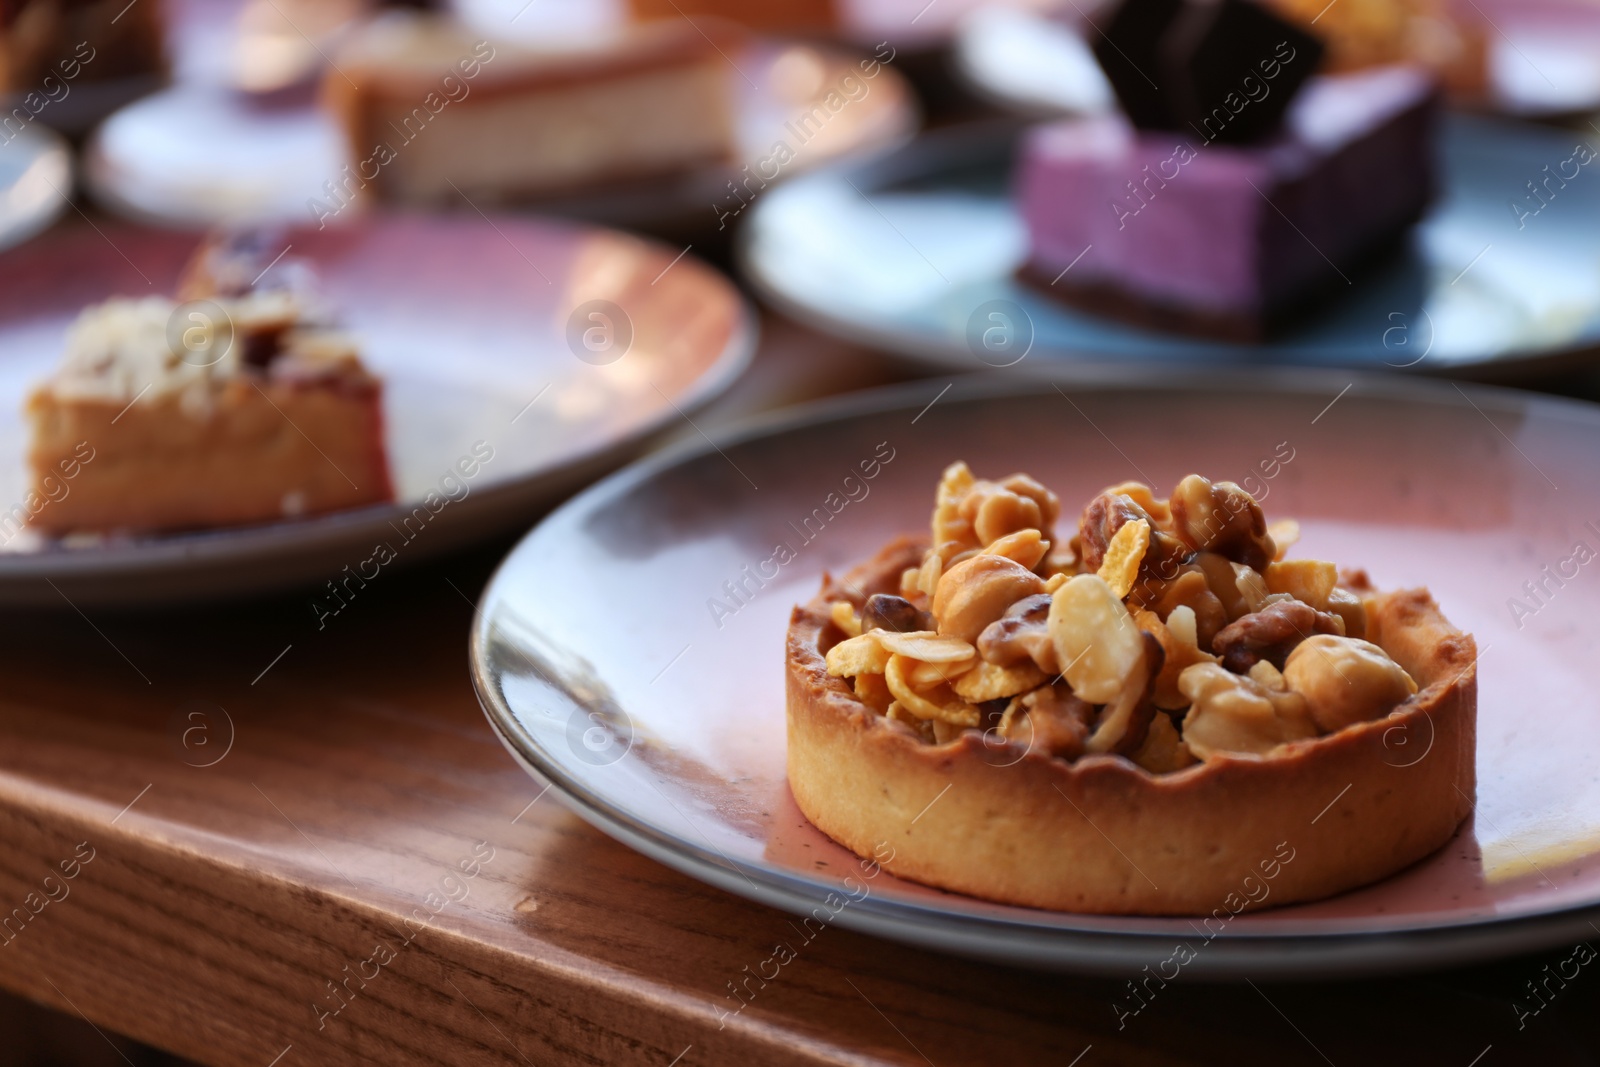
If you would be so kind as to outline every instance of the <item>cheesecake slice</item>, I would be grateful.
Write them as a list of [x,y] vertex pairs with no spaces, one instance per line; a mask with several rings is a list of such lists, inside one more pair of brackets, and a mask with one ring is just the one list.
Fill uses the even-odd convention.
[[1336,76],[1313,77],[1290,106],[1279,131],[1263,140],[1242,145],[1220,143],[1217,126],[1252,104],[1242,96],[1205,124],[1169,130],[1137,129],[1121,114],[1064,120],[1032,131],[1021,149],[1017,196],[1031,241],[1026,276],[1068,302],[1137,323],[1243,341],[1260,340],[1307,306],[1349,287],[1363,266],[1397,242],[1422,216],[1435,190],[1433,138],[1437,109],[1434,81],[1418,68],[1395,66]]
[[328,200],[312,207],[320,222],[352,199],[370,197],[413,203],[441,202],[461,196],[494,202],[572,192],[627,180],[662,177],[698,166],[731,161],[735,156],[734,63],[742,38],[738,31],[710,20],[653,22],[547,51],[478,38],[463,24],[441,15],[391,12],[364,25],[339,53],[324,80],[324,97],[345,128],[352,162],[341,177],[327,183]]
[[49,502],[33,514],[28,525],[47,534],[120,531],[142,533],[269,522],[385,501],[393,498],[384,446],[380,380],[365,368],[351,339],[333,328],[308,294],[286,285],[259,286],[250,280],[259,245],[224,242],[203,247],[175,297],[116,298],[85,310],[69,330],[64,359],[54,376],[36,389],[25,404],[33,435],[28,456],[36,493]]

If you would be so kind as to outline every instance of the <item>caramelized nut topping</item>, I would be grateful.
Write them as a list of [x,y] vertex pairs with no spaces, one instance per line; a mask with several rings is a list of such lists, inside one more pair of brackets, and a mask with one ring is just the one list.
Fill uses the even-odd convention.
[[1264,574],[1267,586],[1272,593],[1286,593],[1318,610],[1327,610],[1330,597],[1337,583],[1337,568],[1333,563],[1319,560],[1300,559],[1274,562],[1268,565]]
[[1014,602],[1043,590],[1043,580],[1015,560],[985,552],[955,565],[940,578],[932,604],[932,610],[939,632],[973,643],[988,625],[1001,617]]
[[1173,711],[1186,707],[1189,702],[1178,688],[1177,681],[1183,670],[1198,662],[1215,662],[1215,657],[1199,648],[1195,641],[1194,618],[1192,610],[1182,606],[1173,612],[1170,627],[1153,612],[1143,609],[1134,614],[1136,624],[1160,644],[1162,651],[1162,665],[1157,675],[1151,696],[1152,703],[1159,709]]
[[[1164,620],[1170,620],[1172,613],[1179,608],[1188,608],[1194,617],[1197,644],[1202,648],[1209,648],[1216,633],[1230,621],[1227,611],[1222,602],[1210,589],[1205,572],[1198,564],[1191,564],[1173,580],[1158,587],[1157,593],[1149,603],[1155,612]],[[1138,589],[1130,599],[1138,603]]]
[[[1073,577],[1054,594],[1047,622],[1061,670],[1074,692],[1090,703],[1102,704],[1113,701],[1134,681],[1145,659],[1144,639],[1122,602],[1101,577],[1086,574]],[[1139,676],[1136,683],[1142,688],[1145,679]]]
[[1307,711],[1305,699],[1298,693],[1267,690],[1249,678],[1228,671],[1220,665],[1203,663],[1187,668],[1179,678],[1179,687],[1192,703],[1182,722],[1182,737],[1192,752],[1203,759],[1222,753],[1264,754],[1285,743],[1317,736],[1318,728]]
[[1248,673],[1257,662],[1265,660],[1281,670],[1292,651],[1304,640],[1316,634],[1342,634],[1343,624],[1337,616],[1318,611],[1309,605],[1296,600],[1286,600],[1269,605],[1260,611],[1243,616],[1217,633],[1211,646],[1225,668],[1236,673]]
[[952,686],[956,693],[971,703],[978,704],[993,700],[1012,697],[1038,687],[1047,680],[1046,674],[1030,661],[1024,661],[1010,667],[1003,667],[981,660],[953,681]]
[[1352,723],[1381,718],[1417,691],[1416,683],[1382,648],[1364,640],[1333,635],[1321,635],[1307,638],[1289,656],[1282,675],[1290,690],[1304,697],[1313,720],[1323,732],[1332,732]]
[[1093,707],[1072,693],[1067,686],[1057,684],[1039,688],[1025,695],[1014,698],[1005,711],[999,729],[1001,736],[1027,746],[1029,751],[1071,760],[1083,756],[1094,711]]
[[[1084,510],[1079,525],[1082,566],[1088,571],[1098,571],[1103,563],[1108,545],[1125,524],[1142,520],[1150,527],[1150,540],[1141,560],[1140,575],[1144,582],[1165,580],[1176,576],[1182,563],[1191,555],[1191,549],[1161,527],[1147,510],[1127,493],[1116,491],[1127,487],[1116,487],[1095,497]],[[1140,485],[1144,496],[1148,497],[1148,489]]]
[[984,551],[989,554],[997,555],[1012,559],[1030,570],[1034,570],[1044,560],[1052,544],[1043,538],[1040,532],[1036,529],[1029,528],[1004,536],[989,544]]
[[945,470],[938,490],[932,524],[935,544],[953,540],[968,548],[983,548],[1008,535],[1031,529],[1048,538],[1059,514],[1059,501],[1054,494],[1027,475],[1015,474],[996,482],[976,480],[965,463],[955,463]]
[[1047,623],[1052,597],[1045,592],[1023,598],[1011,605],[1000,618],[986,627],[977,640],[978,653],[988,662],[1001,666],[1011,666],[1029,659],[1050,676],[1059,673],[1060,668],[1050,636]]
[[885,630],[903,633],[922,631],[931,631],[935,629],[931,614],[917,608],[905,598],[888,594],[875,594],[867,598],[861,612],[859,628],[862,632],[874,630]]
[[1154,682],[1162,666],[1163,654],[1160,643],[1150,633],[1140,633],[1140,659],[1132,675],[1126,679],[1114,702],[1105,705],[1085,748],[1090,753],[1109,752],[1127,755],[1137,750],[1144,741],[1148,727],[1157,714],[1155,705],[1149,700]]
[[1344,622],[1344,636],[1356,638],[1366,638],[1366,612],[1364,603],[1358,594],[1343,588],[1336,588],[1329,594],[1327,609],[1330,613],[1338,615]]
[[1226,481],[1214,483],[1198,475],[1189,475],[1178,484],[1170,499],[1174,533],[1194,551],[1213,552],[1260,572],[1276,557],[1276,548],[1268,532],[1263,512],[1253,497],[1236,483]]
[[927,743],[946,743],[986,724],[1033,753],[1071,760],[1094,754],[1123,756],[1152,773],[1168,773],[1222,755],[1268,755],[1280,746],[1383,716],[1416,692],[1416,683],[1379,646],[1366,642],[1365,574],[1339,571],[1328,561],[1283,559],[1299,532],[1292,520],[1267,526],[1258,503],[1238,485],[1190,475],[1165,502],[1140,482],[1115,485],[1096,496],[1082,512],[1077,537],[1051,545],[1060,503],[1051,492],[1024,474],[988,482],[956,462],[941,476],[933,518],[933,540],[920,565],[902,572],[899,596],[878,592],[858,608],[843,599],[827,607],[835,631],[845,635],[826,655],[829,674],[848,679],[862,705]]
[[1170,773],[1199,762],[1183,741],[1177,729],[1167,715],[1157,715],[1151,722],[1144,742],[1129,757],[1138,765],[1153,774]]

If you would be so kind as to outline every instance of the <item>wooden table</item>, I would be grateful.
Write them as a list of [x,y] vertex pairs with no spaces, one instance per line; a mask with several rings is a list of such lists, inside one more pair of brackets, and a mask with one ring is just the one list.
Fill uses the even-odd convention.
[[[1452,1066],[1592,1062],[1600,1037],[1593,1007],[1600,977],[1582,970],[1519,1030],[1513,1003],[1569,951],[1449,975],[1343,984],[1213,985],[1177,979],[1120,1029],[1114,1007],[1125,983],[1037,974],[957,960],[830,928],[738,1015],[727,1019],[729,985],[791,933],[787,915],[713,889],[650,861],[589,828],[519,770],[486,726],[467,679],[466,635],[473,602],[506,543],[377,581],[321,632],[304,598],[159,612],[20,614],[0,620],[0,911],[15,916],[0,938],[0,987],[205,1064],[295,1067],[310,1064],[901,1064],[905,1065],[1427,1062]],[[880,373],[833,345],[835,366],[771,355],[811,341],[775,323],[761,369],[703,424],[808,391],[795,366],[861,381]]]

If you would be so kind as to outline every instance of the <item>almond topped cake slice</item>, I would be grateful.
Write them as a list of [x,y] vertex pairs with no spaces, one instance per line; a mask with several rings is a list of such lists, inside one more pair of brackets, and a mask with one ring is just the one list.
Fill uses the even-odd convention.
[[83,311],[68,332],[65,355],[55,374],[35,390],[25,405],[33,436],[28,457],[36,488],[90,449],[94,458],[77,469],[70,493],[38,510],[29,525],[46,533],[167,531],[266,522],[386,501],[393,498],[384,444],[381,381],[364,366],[352,339],[334,329],[309,293],[309,268],[286,261],[275,264],[272,281],[260,280],[277,248],[254,233],[213,239],[203,245],[185,273],[178,297],[114,298]]

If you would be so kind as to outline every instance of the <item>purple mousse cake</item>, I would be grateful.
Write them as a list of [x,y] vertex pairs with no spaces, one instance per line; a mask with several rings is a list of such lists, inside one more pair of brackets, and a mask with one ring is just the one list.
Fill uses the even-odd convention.
[[1423,69],[1395,66],[1324,78],[1315,75],[1324,44],[1253,0],[1120,0],[1093,49],[1121,105],[1121,114],[1067,120],[1030,131],[1020,150],[1017,198],[1032,244],[1024,276],[1070,303],[1146,325],[1243,341],[1258,341],[1316,302],[1350,288],[1363,267],[1393,246],[1422,215],[1433,193],[1436,88]]
[[1139,323],[1243,341],[1258,340],[1310,303],[1349,287],[1362,266],[1394,243],[1424,212],[1434,188],[1433,136],[1436,91],[1426,73],[1407,67],[1387,67],[1355,74],[1312,78],[1273,137],[1249,146],[1217,144],[1177,131],[1138,131],[1120,114],[1068,120],[1031,130],[1021,152],[1019,202],[1030,236],[1029,278],[1071,303]]

